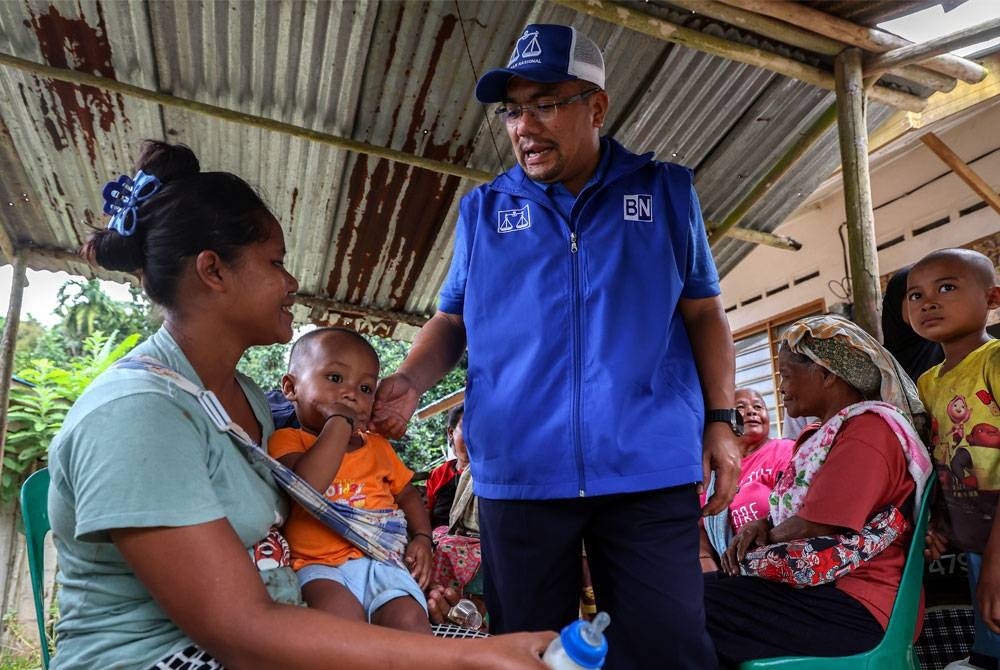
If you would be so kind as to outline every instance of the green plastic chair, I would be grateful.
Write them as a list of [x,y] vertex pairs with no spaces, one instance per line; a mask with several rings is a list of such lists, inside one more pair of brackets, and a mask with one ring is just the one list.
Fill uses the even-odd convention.
[[921,670],[913,645],[913,639],[917,621],[924,569],[925,536],[930,510],[929,502],[934,483],[933,477],[925,488],[897,596],[883,640],[873,649],[863,653],[840,657],[782,657],[749,661],[740,664],[740,670],[753,670],[777,668],[784,670]]
[[47,501],[50,477],[47,467],[30,474],[20,489],[20,502],[26,537],[28,562],[42,653],[43,665],[47,670],[50,661],[45,622],[44,591],[44,538],[50,530]]

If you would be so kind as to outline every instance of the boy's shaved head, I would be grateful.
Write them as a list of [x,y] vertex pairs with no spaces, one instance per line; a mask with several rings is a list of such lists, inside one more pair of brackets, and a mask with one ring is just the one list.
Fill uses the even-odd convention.
[[913,272],[937,261],[945,260],[956,261],[961,263],[970,270],[974,278],[986,289],[993,287],[998,285],[995,268],[991,260],[983,254],[973,250],[957,248],[947,248],[931,252],[911,267],[911,277]]
[[367,339],[357,332],[351,329],[338,327],[326,327],[313,330],[300,337],[293,345],[289,357],[289,373],[295,374],[300,367],[307,364],[317,345],[326,337],[347,338],[362,344],[371,354],[378,369],[380,365],[378,353]]

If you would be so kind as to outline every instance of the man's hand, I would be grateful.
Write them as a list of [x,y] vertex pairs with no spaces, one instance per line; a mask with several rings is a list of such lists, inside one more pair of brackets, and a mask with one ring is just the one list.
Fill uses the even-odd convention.
[[708,499],[702,511],[704,516],[710,516],[718,513],[727,508],[735,495],[741,469],[741,449],[736,437],[729,425],[719,422],[711,422],[706,425],[703,437],[703,482],[699,487],[699,494],[704,491],[704,482],[708,482],[713,470],[716,476],[713,495]]
[[405,434],[407,425],[417,407],[420,395],[410,379],[405,374],[395,373],[384,378],[379,382],[376,393],[371,422],[371,426],[377,433],[392,439],[399,439]]

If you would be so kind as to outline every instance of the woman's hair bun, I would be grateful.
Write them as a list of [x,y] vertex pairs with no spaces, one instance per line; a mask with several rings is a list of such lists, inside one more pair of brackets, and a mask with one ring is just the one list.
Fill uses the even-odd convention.
[[137,162],[136,169],[155,176],[164,184],[198,174],[200,170],[200,164],[194,152],[188,147],[182,144],[168,144],[161,141],[148,139],[144,141],[140,156]]

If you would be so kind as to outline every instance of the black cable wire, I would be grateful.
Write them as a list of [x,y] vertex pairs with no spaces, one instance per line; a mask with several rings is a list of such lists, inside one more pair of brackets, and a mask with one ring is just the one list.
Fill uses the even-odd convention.
[[[461,13],[458,0],[454,0],[465,47],[468,59],[474,76],[474,80],[478,82],[479,77],[472,58],[463,19]],[[498,174],[504,171],[503,160],[490,122],[488,108],[484,103],[482,106],[484,119],[489,129],[489,135],[495,149],[498,160]]]

